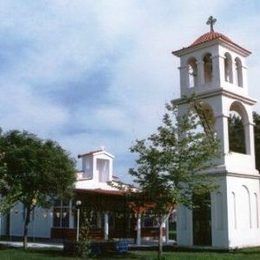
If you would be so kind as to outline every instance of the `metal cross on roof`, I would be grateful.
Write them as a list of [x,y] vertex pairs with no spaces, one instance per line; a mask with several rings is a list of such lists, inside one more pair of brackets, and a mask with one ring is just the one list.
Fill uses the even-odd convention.
[[210,31],[213,32],[214,32],[213,25],[216,23],[217,19],[215,18],[212,17],[214,16],[210,16],[207,21],[206,24],[209,25],[210,25]]

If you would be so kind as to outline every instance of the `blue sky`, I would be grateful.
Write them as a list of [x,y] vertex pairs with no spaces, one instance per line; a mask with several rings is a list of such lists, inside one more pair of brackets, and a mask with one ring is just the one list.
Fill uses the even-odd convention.
[[[193,1],[155,0],[91,0],[64,0],[40,1],[30,0],[16,1],[0,0],[0,80],[1,94],[0,125],[5,130],[16,128],[31,131],[43,138],[50,138],[56,140],[74,156],[78,154],[104,146],[110,152],[116,156],[115,173],[127,181],[128,168],[134,166],[134,159],[128,150],[136,138],[142,138],[153,132],[159,124],[164,111],[164,104],[171,99],[179,96],[178,59],[171,55],[172,51],[188,45],[202,34],[209,30],[205,23],[209,15],[214,15],[218,20],[215,30],[223,33],[239,44],[254,52],[248,59],[250,95],[260,100],[260,90],[258,82],[260,67],[260,2],[256,0],[214,0],[210,1],[200,0]],[[254,109],[260,113],[259,103]]]

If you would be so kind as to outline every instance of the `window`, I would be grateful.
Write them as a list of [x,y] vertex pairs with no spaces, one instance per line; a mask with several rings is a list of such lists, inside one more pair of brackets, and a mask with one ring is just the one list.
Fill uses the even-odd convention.
[[146,228],[151,227],[158,227],[158,221],[157,217],[153,214],[151,213],[153,212],[149,211],[147,213],[143,215],[143,218],[142,227]]
[[97,159],[97,169],[99,176],[99,181],[101,182],[105,182],[109,181],[109,160],[103,159]]
[[55,200],[53,211],[53,227],[61,227],[59,228],[65,227],[69,227],[69,223],[70,211],[69,201],[65,201],[57,200],[56,202]]
[[98,216],[100,219],[100,214],[99,217],[96,210],[91,210],[89,220],[89,224],[91,228],[98,228]]

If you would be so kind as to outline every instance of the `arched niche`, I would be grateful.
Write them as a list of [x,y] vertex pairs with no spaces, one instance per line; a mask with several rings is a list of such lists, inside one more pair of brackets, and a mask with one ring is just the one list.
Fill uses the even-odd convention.
[[216,226],[218,230],[223,230],[224,225],[223,220],[224,222],[223,209],[223,194],[221,192],[217,192],[216,195]]
[[249,154],[250,148],[249,128],[247,111],[241,103],[237,101],[234,101],[230,106],[228,122],[229,144],[229,150],[232,152],[240,153],[245,154]]
[[242,185],[240,200],[239,202],[242,207],[243,205],[243,214],[240,215],[240,224],[242,229],[247,229],[252,228],[251,203],[250,197],[250,193],[248,187],[244,185]]
[[188,84],[189,88],[195,87],[197,84],[197,75],[198,71],[197,66],[197,62],[195,58],[190,58],[188,61],[187,65],[188,69],[188,80],[189,78]]
[[254,193],[255,205],[255,213],[256,223],[256,227],[259,228],[259,205],[258,207],[259,203],[258,201],[258,197],[257,193]]
[[229,54],[228,52],[224,54],[225,59],[224,60],[224,67],[225,81],[231,83],[233,83],[233,79],[232,64],[232,58],[230,54],[230,52]]
[[241,60],[237,57],[235,59],[236,75],[237,84],[239,87],[243,87],[243,77],[242,68],[242,64]]
[[232,213],[233,217],[233,225],[234,229],[237,229],[237,211],[236,206],[237,208],[236,203],[236,197],[235,192],[232,192],[232,209],[233,215]]
[[203,58],[204,66],[204,79],[205,83],[210,83],[212,80],[213,74],[212,76],[213,72],[212,61],[212,55],[210,53],[206,53],[208,54],[205,54]]

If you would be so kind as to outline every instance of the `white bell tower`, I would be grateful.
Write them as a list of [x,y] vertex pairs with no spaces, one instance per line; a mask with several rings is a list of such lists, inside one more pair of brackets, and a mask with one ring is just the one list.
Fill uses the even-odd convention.
[[[248,96],[247,75],[246,59],[250,52],[237,44],[224,35],[214,31],[213,26],[216,20],[211,16],[206,23],[210,25],[210,31],[201,36],[188,47],[173,52],[173,54],[180,58],[180,82],[181,98],[174,101],[179,104],[179,114],[185,113],[186,105],[182,96],[188,96],[194,93],[202,100],[208,113],[211,113],[214,118],[216,132],[221,143],[221,156],[215,168],[210,170],[210,174],[215,177],[219,186],[217,190],[210,194],[211,208],[191,211],[183,207],[179,207],[177,221],[177,245],[188,246],[196,245],[228,248],[256,246],[260,246],[260,221],[259,217],[260,177],[258,172],[255,168],[255,156],[252,106],[257,102]],[[244,130],[243,140],[245,149],[241,151],[233,151],[230,146],[228,120],[231,112],[241,117]]]

